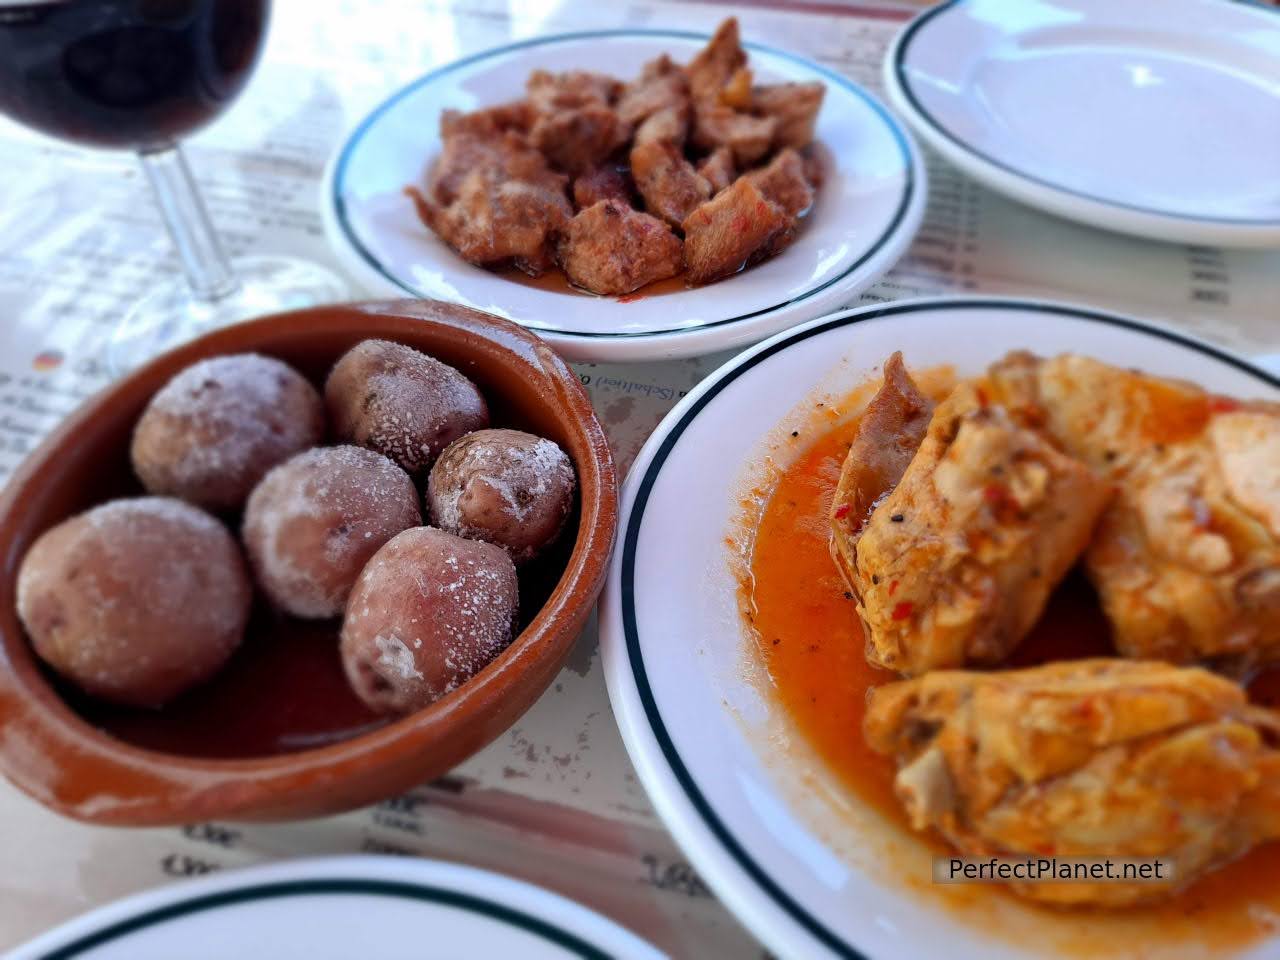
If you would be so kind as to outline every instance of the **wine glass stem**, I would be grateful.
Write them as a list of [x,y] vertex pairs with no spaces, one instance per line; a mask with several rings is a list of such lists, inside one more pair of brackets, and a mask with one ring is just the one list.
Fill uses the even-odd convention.
[[185,158],[178,145],[159,150],[139,152],[140,161],[150,183],[164,220],[182,263],[194,298],[214,302],[238,289],[238,283],[209,218]]

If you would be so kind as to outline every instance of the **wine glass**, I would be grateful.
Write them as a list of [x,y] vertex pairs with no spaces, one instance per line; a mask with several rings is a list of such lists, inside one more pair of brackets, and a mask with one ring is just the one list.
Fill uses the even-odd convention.
[[348,294],[344,283],[321,265],[280,255],[228,259],[213,228],[177,140],[215,119],[239,94],[256,64],[264,39],[270,0],[0,0],[0,111],[23,124],[59,138],[91,146],[136,150],[186,274],[158,284],[133,308],[114,332],[106,360],[118,375],[173,344],[255,314],[342,299]]

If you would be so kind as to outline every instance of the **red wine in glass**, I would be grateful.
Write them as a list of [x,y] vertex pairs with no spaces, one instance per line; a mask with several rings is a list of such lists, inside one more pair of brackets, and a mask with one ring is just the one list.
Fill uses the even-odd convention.
[[137,150],[184,266],[187,283],[164,284],[147,295],[121,324],[111,350],[112,365],[121,373],[165,346],[250,314],[342,298],[345,286],[324,268],[291,258],[257,257],[231,263],[222,251],[177,142],[219,116],[243,90],[257,62],[265,38],[269,0],[51,0],[13,3],[0,0],[0,112],[27,126],[60,139],[94,147]]
[[91,146],[140,149],[164,148],[215,118],[242,90],[257,60],[266,28],[267,4],[262,0],[156,0],[152,2],[121,2],[117,0],[0,4],[0,110],[22,123],[54,136]]

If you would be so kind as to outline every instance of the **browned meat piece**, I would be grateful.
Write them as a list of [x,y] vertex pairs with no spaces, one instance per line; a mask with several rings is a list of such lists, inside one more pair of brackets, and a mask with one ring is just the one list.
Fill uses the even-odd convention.
[[543,70],[534,70],[529,76],[525,86],[530,105],[537,115],[560,109],[570,109],[594,103],[608,106],[614,103],[622,92],[623,84],[611,76],[587,71],[572,71],[553,73]]
[[566,274],[574,284],[598,294],[617,295],[629,293],[652,282],[676,275],[681,270],[681,242],[664,223],[653,217],[611,200],[603,200],[578,214],[570,223],[561,248],[561,262]]
[[688,109],[686,104],[662,109],[653,114],[640,125],[635,134],[634,145],[655,142],[670,143],[680,147],[684,144],[688,128]]
[[876,503],[892,492],[904,474],[924,439],[934,405],[918,388],[907,372],[900,351],[894,353],[884,364],[883,383],[862,414],[844,462],[832,504],[831,519],[833,555],[851,588],[860,582],[856,572],[857,543]]
[[747,56],[741,47],[738,22],[732,17],[722,22],[709,42],[686,67],[691,93],[695,101],[719,102],[721,92],[740,69],[746,66]]
[[796,217],[806,211],[813,203],[814,193],[806,178],[804,161],[794,149],[788,148],[782,151],[767,166],[743,175],[752,180],[765,196],[781,207],[791,216]]
[[632,194],[631,186],[624,172],[613,163],[605,163],[586,172],[575,179],[573,185],[574,206],[580,211],[592,206],[602,200],[615,200],[630,207]]
[[746,67],[747,57],[741,47],[737,21],[731,17],[722,23],[709,43],[686,67],[694,106],[693,142],[700,150],[711,151],[723,146],[731,148],[739,167],[748,166],[766,156],[780,122],[772,116],[755,116],[745,110],[753,105],[750,70]]
[[631,132],[610,105],[622,87],[612,78],[581,71],[553,74],[543,71],[533,71],[526,86],[535,118],[529,133],[530,142],[557,168],[572,173],[581,172],[600,163],[625,142]]
[[801,154],[804,165],[805,177],[815,191],[822,187],[825,177],[825,166],[821,155],[813,149],[807,149]]
[[540,115],[533,127],[530,136],[532,143],[545,154],[555,167],[573,173],[588,169],[605,159],[627,140],[627,132],[612,109],[599,105],[588,105],[574,110],[563,110]]
[[551,245],[554,240],[554,236],[549,234],[546,242],[533,254],[512,257],[512,266],[531,277],[539,277],[556,266],[556,259]]
[[442,139],[465,133],[488,137],[510,130],[526,134],[534,120],[533,109],[525,99],[467,113],[447,109],[441,114],[440,129]]
[[687,277],[691,283],[706,283],[734,273],[751,263],[777,252],[792,238],[795,221],[770,200],[748,179],[740,177],[735,183],[695,209],[683,223]]
[[1034,668],[993,672],[935,671],[917,679],[883,685],[870,692],[863,735],[872,749],[896,759],[895,791],[915,830],[935,829],[962,853],[976,857],[1159,858],[1176,866],[1167,882],[1078,882],[1013,883],[1016,893],[1051,903],[1117,907],[1165,897],[1259,843],[1280,837],[1280,713],[1250,705],[1242,687],[1205,671],[1150,661],[1094,659],[1057,662]]
[[736,177],[737,173],[733,158],[733,153],[728,147],[722,147],[717,149],[705,159],[697,168],[699,174],[705,178],[711,186],[713,195],[729,186]]
[[719,93],[719,102],[723,104],[739,110],[749,111],[752,105],[752,72],[748,67],[744,66],[736,70]]
[[632,176],[649,212],[664,219],[674,226],[679,226],[704,201],[711,195],[710,184],[698,174],[676,146],[667,142],[649,141],[635,145],[630,154]]
[[701,150],[712,151],[723,146],[729,146],[739,167],[748,167],[763,158],[769,150],[779,123],[774,117],[747,114],[720,104],[695,103],[692,143]]
[[468,175],[477,170],[493,171],[494,175],[549,183],[553,180],[563,180],[548,169],[544,158],[527,143],[517,131],[502,126],[498,121],[503,107],[466,114],[446,110],[441,119],[442,150],[430,169],[427,180],[428,196],[437,203],[448,204],[457,196],[459,186]]
[[536,276],[552,265],[547,245],[567,224],[572,212],[561,185],[558,189],[519,180],[496,178],[488,171],[476,170],[462,181],[455,199],[447,205],[436,204],[416,190],[409,188],[422,220],[465,259],[475,264],[494,265],[511,259],[519,269]]
[[689,83],[684,71],[665,54],[645,65],[640,78],[626,87],[616,105],[617,113],[624,124],[633,127],[659,111],[672,108],[682,111],[687,110],[689,99]]
[[809,83],[790,83],[755,87],[752,91],[751,105],[754,112],[777,119],[777,125],[773,141],[774,148],[790,147],[800,149],[812,142],[817,117],[825,95],[825,85],[819,82]]
[[501,131],[488,121],[454,114],[442,121],[443,149],[429,173],[426,196],[410,189],[422,220],[466,259],[476,264],[492,264],[514,259],[520,268],[535,274],[551,266],[549,243],[573,215],[565,193],[565,177],[550,170],[544,157],[513,130]]
[[485,171],[511,179],[521,179],[554,189],[563,190],[566,178],[550,169],[542,155],[530,146],[524,137],[513,131],[474,132],[465,123],[449,128],[449,133],[444,137],[441,154],[433,164],[428,176],[429,193],[436,202],[447,203],[457,194],[460,183],[475,171]]

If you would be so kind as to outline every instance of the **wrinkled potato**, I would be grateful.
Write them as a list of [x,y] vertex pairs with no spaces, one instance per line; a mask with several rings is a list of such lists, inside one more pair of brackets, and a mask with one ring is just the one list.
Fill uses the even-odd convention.
[[406,473],[380,453],[354,446],[338,446],[308,450],[275,467],[250,494],[244,517],[243,539],[257,582],[276,607],[297,617],[322,618],[340,615],[354,583],[370,557],[396,533],[422,523],[416,488]]
[[431,527],[417,527],[396,535],[368,562],[350,596],[341,634],[341,653],[346,674],[357,695],[375,711],[401,715],[435,702],[477,674],[511,642],[518,608],[518,584],[514,564],[504,551],[489,544],[464,539]]
[[241,643],[253,596],[237,542],[217,519],[192,505],[173,498],[141,497],[108,502],[56,525],[37,539],[21,562],[17,582],[18,612],[38,656],[60,674],[92,696],[127,705],[157,707],[214,675]]
[[135,472],[149,493],[177,497],[214,511],[239,510],[256,483],[272,468],[297,452],[320,443],[324,433],[323,405],[315,388],[297,372],[279,360],[255,354],[238,354],[205,359],[181,371],[153,397],[135,427],[130,453]]
[[446,445],[469,432],[488,426],[488,410],[484,398],[474,384],[456,369],[412,348],[388,341],[369,339],[355,346],[340,358],[328,377],[323,395],[336,438],[380,452],[412,475],[423,476]]
[[564,451],[550,440],[516,430],[490,429],[473,432],[450,445],[437,461],[429,476],[427,499],[432,522],[441,529],[471,539],[479,539],[505,548],[518,565],[529,561],[557,539],[572,508],[576,482],[573,466]]

